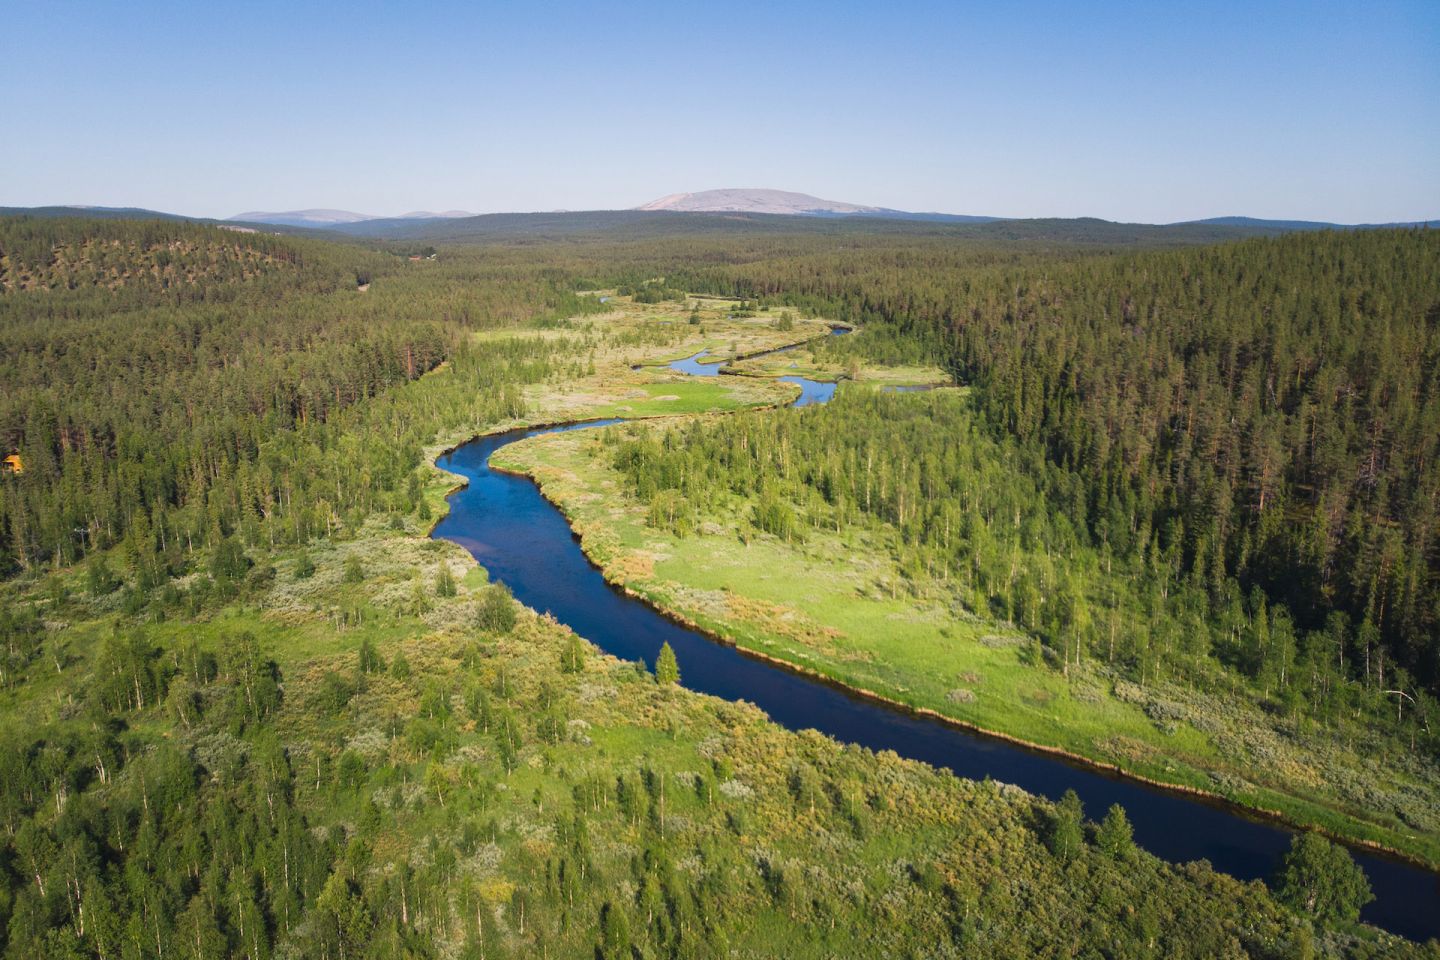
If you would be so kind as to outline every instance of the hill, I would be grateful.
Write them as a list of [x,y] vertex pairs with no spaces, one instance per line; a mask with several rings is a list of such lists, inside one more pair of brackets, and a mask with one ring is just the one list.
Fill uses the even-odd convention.
[[1192,224],[1169,225],[1125,224],[1090,218],[1068,219],[999,220],[976,222],[933,220],[918,216],[857,215],[805,216],[786,214],[736,212],[693,212],[670,210],[628,210],[543,213],[487,214],[468,218],[425,220],[381,219],[338,225],[331,232],[357,237],[430,243],[496,243],[543,240],[637,240],[650,238],[748,235],[769,236],[857,237],[904,236],[988,243],[1030,243],[1096,246],[1167,245],[1207,243],[1285,232],[1277,228]]
[[726,188],[690,193],[672,194],[639,206],[636,210],[647,211],[704,212],[717,213],[750,213],[821,217],[878,217],[890,219],[916,219],[946,222],[987,222],[1001,218],[994,217],[911,212],[888,208],[828,200],[802,193],[760,188]]
[[327,228],[345,224],[377,219],[374,215],[364,214],[341,210],[318,208],[283,212],[272,212],[254,211],[243,213],[227,219],[238,222],[272,224],[291,226]]
[[672,194],[642,205],[635,209],[648,211],[669,210],[688,212],[742,212],[799,215],[845,215],[882,212],[882,208],[837,201],[824,200],[807,194],[770,189],[752,189],[728,188],[689,193]]
[[1292,231],[1364,229],[1372,229],[1406,227],[1440,227],[1440,220],[1353,224],[1343,224],[1323,221],[1267,219],[1242,216],[1224,216],[1187,222],[1178,225],[1202,224],[1207,225],[1246,227]]
[[35,207],[0,207],[0,216],[26,216],[43,219],[58,218],[81,218],[89,220],[110,219],[158,219],[180,221],[194,219],[185,216],[135,207],[112,207],[73,205],[50,205]]

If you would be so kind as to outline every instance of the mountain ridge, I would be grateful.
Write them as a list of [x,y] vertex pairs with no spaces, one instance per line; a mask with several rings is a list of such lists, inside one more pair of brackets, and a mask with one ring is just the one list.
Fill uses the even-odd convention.
[[[0,205],[0,216],[59,217],[86,217],[100,219],[158,219],[217,224],[242,224],[363,237],[401,239],[440,233],[456,237],[447,224],[485,226],[482,232],[492,233],[491,225],[503,224],[562,227],[566,224],[608,219],[626,223],[626,217],[757,218],[773,227],[786,220],[818,226],[815,221],[891,221],[940,226],[988,226],[994,229],[1032,231],[1046,224],[1105,225],[1110,228],[1235,230],[1244,233],[1275,233],[1331,229],[1440,228],[1440,219],[1349,224],[1311,220],[1261,218],[1233,215],[1156,224],[1129,223],[1090,217],[1050,218],[1019,218],[905,211],[822,199],[789,191],[736,189],[672,194],[628,210],[590,210],[476,214],[461,210],[434,211],[416,210],[393,218],[325,208],[276,212],[250,211],[222,219],[186,215],[135,207],[65,204],[25,207]],[[773,201],[785,211],[741,209],[746,197],[763,204]],[[722,204],[714,209],[692,209],[688,206]]]
[[391,217],[330,208],[310,208],[290,211],[249,211],[226,218],[227,222],[237,222],[328,229],[372,221],[409,221],[455,219],[476,216],[471,212],[455,209],[441,212],[418,210]]

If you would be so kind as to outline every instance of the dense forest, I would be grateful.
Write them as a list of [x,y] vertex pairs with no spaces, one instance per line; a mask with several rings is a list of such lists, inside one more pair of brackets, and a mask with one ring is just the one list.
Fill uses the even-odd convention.
[[1318,629],[1340,612],[1348,625],[1335,661],[1344,674],[1390,689],[1398,666],[1435,692],[1440,672],[1440,558],[1436,541],[1440,502],[1440,239],[1430,230],[1307,233],[1200,249],[1101,257],[1066,254],[1043,262],[1014,249],[985,254],[924,243],[902,244],[890,252],[770,248],[753,262],[686,271],[690,287],[778,299],[872,328],[881,355],[929,356],[949,366],[958,382],[970,384],[994,436],[1013,436],[1072,476],[1085,503],[1078,530],[1088,543],[1127,555],[1174,550],[1182,572],[1207,585],[1217,609],[1258,586],[1305,629]]
[[[1273,887],[1160,861],[1132,845],[1124,810],[1090,811],[774,726],[753,708],[689,694],[672,663],[653,672],[603,656],[551,618],[522,609],[457,547],[425,539],[452,480],[425,462],[427,448],[533,418],[526,390],[584,379],[604,338],[584,319],[608,308],[580,291],[614,284],[784,300],[874,328],[851,349],[940,358],[976,388],[972,400],[850,396],[820,416],[737,416],[683,433],[683,449],[620,447],[615,455],[649,497],[678,497],[656,520],[678,525],[712,479],[755,489],[763,505],[746,523],[772,536],[804,537],[806,525],[866,519],[898,525],[925,576],[951,576],[1073,657],[1106,657],[1103,599],[1081,577],[1106,560],[1143,572],[1138,589],[1173,590],[1160,624],[1281,598],[1280,556],[1330,501],[1312,487],[1364,437],[1377,436],[1369,486],[1343,487],[1332,555],[1300,584],[1325,606],[1267,614],[1266,627],[1348,612],[1337,670],[1360,676],[1359,636],[1391,652],[1367,697],[1426,665],[1409,632],[1433,623],[1433,484],[1423,425],[1434,411],[1434,243],[1423,233],[1314,238],[1134,257],[868,232],[836,254],[833,234],[629,238],[446,249],[419,263],[391,251],[168,222],[0,220],[0,454],[16,456],[0,478],[0,951],[9,958],[667,956],[1405,955],[1426,950],[1354,924],[1368,893],[1345,852],[1314,836],[1297,843]],[[1365,339],[1333,362],[1299,315],[1275,347],[1282,379],[1249,398],[1236,354],[1196,391],[1187,377],[1129,387],[1171,397],[1162,425],[1093,418],[1101,392],[1126,381],[1119,335],[1204,372],[1210,320],[1179,317],[1191,274],[1217,291],[1239,261],[1283,265],[1295,284],[1312,258],[1331,264],[1339,330],[1368,316]],[[1281,418],[1277,474],[1252,512],[1248,442],[1233,465],[1213,449],[1221,385]],[[1318,403],[1317,371],[1370,362],[1382,391],[1340,415]],[[1035,482],[1022,490],[983,490],[985,463],[960,457],[946,432],[964,430]],[[1118,657],[1147,670],[1186,670],[1191,661],[1160,647],[1131,606]],[[1399,540],[1364,603],[1347,565],[1381,531]],[[983,547],[983,522],[1016,509],[1017,532]],[[1072,579],[1066,606],[1033,602],[1061,574]],[[1008,549],[1051,560],[1011,575]],[[1283,286],[1252,273],[1251,307]],[[1242,332],[1250,309],[1237,298],[1226,322]],[[1338,290],[1386,289],[1387,306]],[[1136,290],[1112,303],[1108,285],[1126,277]],[[743,437],[780,448],[737,455]],[[1365,427],[1369,409],[1385,411],[1379,434]],[[1111,309],[1118,335],[1085,304]],[[1241,664],[1266,678],[1274,660]]]
[[[7,572],[72,561],[138,531],[133,549],[165,555],[238,532],[248,541],[300,542],[396,491],[419,462],[420,447],[433,439],[433,426],[402,415],[416,430],[391,450],[341,441],[356,427],[347,410],[452,358],[457,382],[499,383],[543,376],[546,360],[520,342],[481,356],[470,351],[463,334],[480,323],[501,325],[542,315],[573,314],[594,303],[561,290],[536,267],[492,267],[472,261],[425,277],[401,274],[406,260],[353,248],[171,223],[18,219],[0,225],[0,284],[5,290],[0,338],[0,446],[19,456],[22,469],[0,487],[0,568]],[[467,393],[461,388],[445,403],[482,423],[518,409],[516,395],[499,388]],[[375,293],[358,289],[380,275],[387,281]]]
[[[1245,592],[1233,576],[1212,583],[1209,568],[1186,567],[1181,538],[1174,528],[1154,534],[1118,509],[1105,518],[1100,538],[1089,537],[1090,504],[1079,476],[1018,439],[991,437],[973,395],[949,391],[906,395],[845,388],[825,407],[739,415],[623,437],[611,432],[612,459],[633,494],[648,505],[650,525],[683,537],[729,518],[742,541],[762,534],[801,543],[814,531],[839,531],[865,524],[883,525],[898,532],[898,567],[912,592],[937,582],[978,615],[1016,623],[1038,643],[1038,658],[1062,672],[1093,662],[1115,669],[1142,687],[1171,679],[1233,693],[1232,669],[1247,677],[1258,695],[1286,712],[1328,725],[1349,724],[1357,715],[1424,757],[1440,744],[1440,705],[1400,667],[1387,666],[1377,632],[1367,621],[1356,628],[1341,611],[1314,625],[1297,624],[1287,606],[1269,601],[1258,585]],[[1411,827],[1433,829],[1430,816],[1416,814]],[[1406,709],[1396,712],[1394,691],[1403,691]]]

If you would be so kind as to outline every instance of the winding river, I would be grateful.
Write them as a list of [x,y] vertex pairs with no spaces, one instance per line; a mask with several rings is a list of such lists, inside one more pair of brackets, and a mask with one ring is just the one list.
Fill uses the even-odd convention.
[[[481,436],[440,458],[437,465],[469,481],[450,497],[450,511],[431,534],[463,546],[522,602],[534,609],[547,612],[611,655],[652,664],[662,643],[668,642],[677,654],[686,688],[725,698],[755,703],[777,723],[794,730],[812,728],[840,740],[930,763],[970,779],[989,777],[1053,798],[1073,788],[1096,819],[1113,803],[1123,804],[1132,822],[1136,841],[1157,856],[1177,862],[1206,858],[1218,869],[1245,880],[1270,876],[1290,842],[1291,830],[1254,818],[1222,804],[1154,787],[905,712],[748,655],[673,622],[643,602],[625,596],[606,583],[600,571],[587,560],[562,514],[543,498],[531,480],[489,470],[489,456],[507,444],[539,434],[604,426],[620,421],[604,420]],[[1376,898],[1362,913],[1367,922],[1417,940],[1440,936],[1440,877],[1424,869],[1357,849],[1353,853],[1368,875]],[[802,388],[796,406],[825,402],[834,394],[835,384],[784,376]],[[703,351],[671,367],[698,375],[717,375],[724,365],[698,363]]]

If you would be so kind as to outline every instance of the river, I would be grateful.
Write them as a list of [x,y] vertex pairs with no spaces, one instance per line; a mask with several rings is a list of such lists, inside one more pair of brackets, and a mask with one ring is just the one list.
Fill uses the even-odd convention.
[[[1151,786],[905,712],[755,658],[675,623],[648,606],[613,589],[585,556],[562,514],[545,499],[529,479],[489,470],[489,456],[509,443],[544,433],[596,428],[620,421],[606,420],[481,436],[437,460],[439,467],[467,478],[468,485],[450,496],[450,510],[431,535],[460,544],[525,605],[550,614],[605,651],[622,659],[653,661],[663,642],[675,649],[686,688],[758,705],[777,723],[794,730],[813,728],[836,739],[930,763],[971,779],[990,777],[1054,799],[1073,788],[1096,820],[1113,802],[1123,805],[1132,822],[1136,841],[1151,852],[1174,863],[1207,858],[1215,868],[1245,880],[1270,877],[1289,845],[1292,831],[1278,824],[1249,817],[1226,805]],[[1367,873],[1376,898],[1361,915],[1369,923],[1417,940],[1440,936],[1440,875],[1356,848],[1352,852]],[[802,387],[796,406],[826,402],[836,385],[785,376]],[[671,366],[701,375],[718,375],[724,364],[699,364],[699,354]]]

